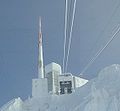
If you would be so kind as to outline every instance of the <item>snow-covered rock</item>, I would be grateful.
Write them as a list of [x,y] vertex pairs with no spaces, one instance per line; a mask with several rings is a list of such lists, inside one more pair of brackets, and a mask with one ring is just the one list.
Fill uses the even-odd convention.
[[23,104],[24,104],[22,100],[18,97],[19,98],[13,99],[10,101],[0,109],[0,111],[23,111]]
[[22,111],[22,107],[23,103],[21,99],[19,98],[14,100],[16,101],[12,104],[14,105],[11,105],[8,109],[8,111]]
[[113,65],[108,67],[107,67],[100,72],[98,76],[98,78],[96,78],[93,82],[92,80],[91,86],[90,101],[84,106],[84,110],[82,111],[120,111],[120,84],[119,86],[120,82],[120,65],[116,64]]

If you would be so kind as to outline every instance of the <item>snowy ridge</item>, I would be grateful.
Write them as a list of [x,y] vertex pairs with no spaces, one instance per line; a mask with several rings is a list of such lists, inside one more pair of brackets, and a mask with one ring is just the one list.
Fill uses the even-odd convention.
[[13,99],[6,104],[2,107],[1,106],[0,111],[21,111],[22,109],[22,104],[23,104],[22,100],[18,97],[17,99]]
[[84,107],[83,111],[120,111],[120,85],[119,87],[120,81],[120,65],[115,65],[114,63],[114,65],[107,67],[100,72],[98,78],[97,78],[92,82],[91,87],[91,91],[89,99],[89,102],[88,103],[84,105]]
[[10,107],[10,105],[12,105],[15,101],[15,99],[10,100],[7,104],[3,105],[0,109],[0,111],[4,111]]
[[19,100],[17,99],[15,103],[10,105],[8,109],[5,111],[120,111],[120,71],[120,65],[116,64],[114,64],[101,70],[99,74],[98,73],[98,77],[90,81],[85,85],[82,87],[78,89],[73,93],[69,95],[55,96],[57,95],[48,95],[47,97],[39,98],[30,98],[27,100],[23,102],[19,99]]

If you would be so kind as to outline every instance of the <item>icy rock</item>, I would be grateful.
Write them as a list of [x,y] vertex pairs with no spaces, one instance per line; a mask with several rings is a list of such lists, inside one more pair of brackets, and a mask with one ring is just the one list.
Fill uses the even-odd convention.
[[99,88],[104,88],[108,91],[110,95],[113,95],[119,91],[120,91],[120,84],[119,86],[120,82],[120,65],[116,64],[115,64],[113,65],[112,65],[103,69],[104,70],[101,70],[99,74],[97,79],[96,80],[96,87]]
[[10,105],[7,111],[23,111],[22,108],[23,103],[21,99],[20,98],[16,98],[18,99],[15,99],[14,103]]
[[101,71],[100,72],[98,76],[99,77],[95,79],[93,83],[92,81],[91,88],[91,95],[90,100],[84,107],[84,111],[120,111],[120,103],[119,105],[120,101],[120,65],[116,64],[110,66],[105,68]]

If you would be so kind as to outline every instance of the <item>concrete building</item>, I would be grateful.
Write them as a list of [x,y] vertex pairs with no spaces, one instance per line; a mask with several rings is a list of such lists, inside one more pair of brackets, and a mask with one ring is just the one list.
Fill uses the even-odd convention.
[[75,91],[75,89],[82,86],[88,82],[88,80],[75,76],[69,73],[62,74],[61,66],[58,64],[53,62],[51,63],[46,66],[45,67],[45,77],[47,78],[48,86],[48,93],[53,94],[61,95],[62,94],[70,94]]
[[60,74],[61,76],[61,66],[58,64],[53,62],[51,63],[46,66],[45,67],[45,75],[48,81],[48,92],[52,94],[58,94],[59,89],[59,85],[58,80]]

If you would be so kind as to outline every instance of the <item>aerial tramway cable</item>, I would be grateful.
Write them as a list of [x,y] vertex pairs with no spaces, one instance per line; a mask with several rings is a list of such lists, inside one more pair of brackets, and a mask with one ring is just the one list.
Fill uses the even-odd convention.
[[118,28],[117,29],[117,30],[110,39],[105,45],[102,49],[100,49],[90,61],[86,66],[81,72],[79,76],[85,72],[92,64],[97,58],[108,46],[114,39],[116,36],[120,31],[120,24]]
[[[116,11],[120,8],[120,2],[119,2],[116,7],[111,16],[108,22],[104,28],[102,32],[103,34],[105,31],[105,30],[110,23],[110,22],[115,15]],[[91,66],[94,61],[90,63],[90,62],[85,66],[87,67],[83,69],[80,74],[81,75]],[[95,54],[94,58],[96,55],[97,55],[101,49]],[[115,28],[116,30],[119,26],[119,23],[116,28]],[[90,61],[92,61],[94,59],[92,58]],[[101,35],[101,34],[100,33],[100,35]],[[109,44],[108,43],[108,45],[109,45]],[[98,55],[98,56],[99,56],[100,55]],[[97,57],[96,56],[96,58],[97,58]],[[89,65],[88,66],[88,64],[89,64]]]
[[[105,26],[104,26],[102,30],[98,36],[96,42],[95,40],[95,45],[93,46],[96,46],[98,42],[99,41],[100,41],[102,35],[103,37],[103,35],[110,24],[112,19],[113,19],[113,16],[114,18],[116,13],[120,7],[120,1],[118,1],[117,6],[116,4],[115,8],[112,13],[110,17],[107,21],[108,21]],[[95,48],[91,48],[93,49],[92,52],[93,52]],[[117,27],[116,26],[116,28],[117,28]]]
[[[63,54],[63,62],[62,60],[63,63],[63,67],[62,65],[63,69],[63,74],[65,71],[66,62],[66,58],[69,58],[67,57],[66,57],[66,53],[69,51],[67,50],[69,46],[68,46],[70,43],[70,39],[71,29],[73,18],[72,16],[74,15],[73,12],[74,14],[74,9],[73,9],[75,6],[75,0],[68,0],[70,1],[66,0],[65,3],[65,13],[64,24],[65,22],[64,27],[64,47],[63,51],[64,49]],[[73,3],[74,1],[74,5]]]
[[72,19],[70,29],[70,33],[68,45],[67,55],[66,60],[65,69],[65,73],[67,71],[68,65],[69,56],[71,47],[72,37],[73,28],[75,15],[76,7],[76,0],[74,0],[74,4],[73,8]]
[[[64,28],[65,26],[64,31],[64,47],[63,62],[63,72],[66,72],[68,67],[69,56],[71,47],[72,37],[73,28],[75,15],[76,5],[76,0],[74,0],[73,11],[72,10],[72,14],[73,15],[69,15],[71,14],[72,6],[72,2],[73,4],[72,0],[71,1],[70,6],[69,6],[68,1],[69,0],[66,0],[65,3],[65,23]],[[116,35],[119,31],[119,27],[115,34],[113,34],[113,36],[111,38],[102,49],[100,49],[90,61],[87,65],[81,72],[82,73],[84,73],[97,58],[105,49],[112,41]],[[112,18],[115,12],[116,12],[120,5],[120,3],[119,3],[114,11],[114,12],[111,17]],[[67,47],[67,37],[69,38],[68,45]],[[67,53],[67,58],[66,55],[66,48],[68,48]],[[70,17],[71,19],[71,16],[72,16],[72,21],[71,21]],[[109,21],[107,25],[108,25],[110,21]],[[69,7],[69,10],[68,9],[68,5]],[[68,14],[68,10],[69,12]],[[70,30],[69,28],[70,26]],[[66,59],[66,63],[65,61]]]
[[65,19],[64,32],[64,46],[63,59],[63,72],[64,74],[65,61],[66,49],[66,43],[67,31],[67,19],[68,7],[68,0],[65,0]]

